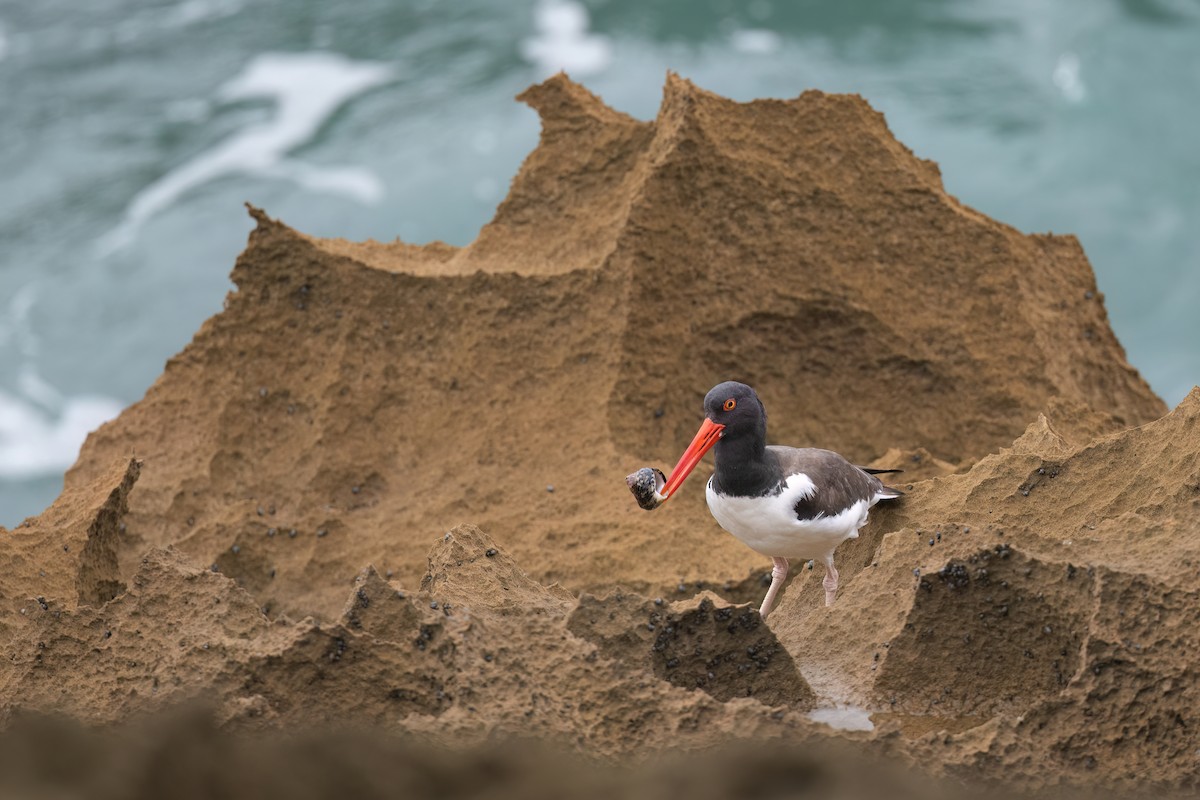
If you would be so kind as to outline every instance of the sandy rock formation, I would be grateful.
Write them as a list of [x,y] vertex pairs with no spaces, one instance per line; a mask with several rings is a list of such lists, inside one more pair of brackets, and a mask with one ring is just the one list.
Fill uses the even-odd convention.
[[330,619],[342,603],[344,575],[370,562],[412,584],[432,533],[468,520],[497,535],[536,579],[578,591],[620,583],[650,594],[678,582],[740,580],[761,561],[713,529],[698,492],[689,493],[671,515],[638,513],[610,475],[643,463],[671,464],[695,428],[700,398],[717,381],[735,376],[761,388],[776,441],[827,446],[865,463],[895,448],[963,466],[1009,442],[1057,396],[1138,425],[1162,415],[1162,403],[1123,359],[1083,252],[1071,237],[1026,236],[964,207],[944,191],[935,165],[912,156],[861,98],[808,92],[793,101],[730,102],[670,76],[657,120],[636,122],[560,76],[522,95],[543,117],[543,135],[493,219],[468,248],[316,240],[254,211],[258,226],[232,274],[238,289],[140,401],[90,439],[67,482],[74,487],[131,450],[147,461],[147,474],[130,497],[129,535],[121,557],[126,580],[143,549],[175,544],[202,562],[216,562],[272,609]]
[[767,706],[785,706],[806,711],[815,705],[816,698],[790,656],[751,605],[732,606],[709,592],[669,605],[660,598],[648,599],[619,590],[601,599],[585,593],[570,617],[568,628],[573,634],[593,642],[604,656],[626,663],[644,663],[656,676],[686,689],[699,688],[720,700],[751,696]]

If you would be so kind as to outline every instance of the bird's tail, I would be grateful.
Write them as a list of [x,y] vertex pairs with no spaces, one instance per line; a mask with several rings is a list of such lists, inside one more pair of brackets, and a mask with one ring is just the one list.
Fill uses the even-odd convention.
[[[885,485],[880,482],[876,494],[876,500],[894,499],[903,496],[905,493],[897,488]],[[872,476],[886,474],[903,473],[902,469],[877,469],[862,467],[857,467],[862,471]]]

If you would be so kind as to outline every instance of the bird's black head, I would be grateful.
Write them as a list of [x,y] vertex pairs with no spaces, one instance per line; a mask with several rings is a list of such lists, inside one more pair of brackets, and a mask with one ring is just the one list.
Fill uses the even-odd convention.
[[692,441],[685,450],[660,492],[664,500],[671,497],[709,449],[718,446],[718,460],[722,450],[735,461],[757,458],[765,447],[766,413],[754,390],[745,384],[729,381],[718,385],[707,393],[704,404],[705,418]]
[[766,411],[754,390],[750,386],[734,381],[726,381],[712,388],[707,394],[704,401],[704,411],[706,418],[724,427],[720,437],[727,441],[731,439],[757,435],[759,439],[765,441],[766,427]]

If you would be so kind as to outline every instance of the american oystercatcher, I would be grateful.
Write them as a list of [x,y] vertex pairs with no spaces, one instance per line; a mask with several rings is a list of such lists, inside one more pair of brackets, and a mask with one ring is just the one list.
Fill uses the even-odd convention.
[[706,498],[712,515],[722,527],[756,551],[773,559],[772,581],[759,611],[766,618],[788,573],[789,560],[819,559],[825,566],[824,590],[827,607],[835,601],[839,577],[834,565],[834,550],[846,538],[855,538],[868,519],[868,510],[879,501],[899,497],[903,492],[885,485],[875,475],[900,470],[874,470],[855,466],[837,453],[821,449],[766,445],[766,411],[752,387],[731,380],[714,386],[704,398],[705,421],[666,480],[659,471],[646,468],[626,478],[641,507],[651,509],[670,498],[710,448],[714,450],[715,470],[707,485]]

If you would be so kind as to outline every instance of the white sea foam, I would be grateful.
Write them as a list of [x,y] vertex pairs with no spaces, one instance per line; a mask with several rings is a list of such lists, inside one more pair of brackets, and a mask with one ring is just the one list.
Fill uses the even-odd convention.
[[1052,81],[1067,101],[1073,103],[1079,103],[1085,100],[1087,95],[1087,89],[1081,77],[1081,62],[1076,54],[1068,51],[1060,55],[1052,74]]
[[743,53],[757,55],[765,55],[774,53],[779,50],[782,40],[779,34],[769,29],[738,29],[731,34],[731,44],[734,50]]
[[19,358],[15,395],[0,388],[0,479],[25,479],[61,473],[75,461],[80,447],[89,432],[120,413],[123,404],[111,398],[92,395],[64,397],[61,392],[41,377],[34,366],[38,353],[37,340],[31,322],[31,314],[37,299],[37,285],[29,283],[14,292],[0,318],[0,347],[8,348],[11,343]]
[[86,436],[101,424],[116,417],[123,406],[111,398],[87,395],[63,398],[54,411],[50,411],[27,399],[0,390],[0,479],[24,479],[60,473],[72,465]]
[[548,75],[564,70],[577,78],[602,72],[612,62],[612,43],[608,37],[589,32],[590,19],[586,7],[573,0],[541,0],[534,11],[535,35],[520,42],[520,53],[525,60],[537,66],[540,72]]
[[314,52],[290,54],[275,53],[258,55],[241,73],[218,89],[216,101],[221,104],[264,98],[275,100],[275,111],[268,120],[250,125],[147,186],[133,198],[119,227],[101,241],[101,250],[108,253],[129,243],[145,222],[177,201],[185,193],[222,176],[243,174],[291,180],[311,190],[346,195],[365,204],[377,203],[383,194],[383,186],[377,177],[363,168],[318,166],[287,158],[287,154],[310,141],[327,119],[350,99],[393,78],[392,66],[373,62],[355,62],[335,53]]
[[874,725],[870,718],[870,714],[864,709],[856,706],[846,705],[841,705],[832,707],[818,708],[810,712],[808,716],[813,721],[822,723],[839,730],[858,731],[869,731],[874,730]]
[[31,365],[25,364],[19,371],[17,384],[19,390],[24,396],[46,408],[55,408],[61,406],[64,402],[64,398],[58,390],[43,379]]

